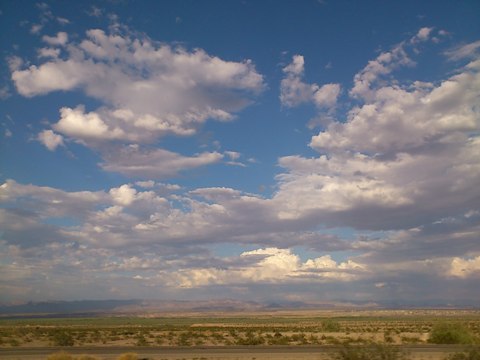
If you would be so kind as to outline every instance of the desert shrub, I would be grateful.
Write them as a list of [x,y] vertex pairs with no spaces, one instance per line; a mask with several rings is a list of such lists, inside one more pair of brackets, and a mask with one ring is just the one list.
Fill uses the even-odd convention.
[[336,321],[330,319],[322,321],[322,327],[323,331],[328,332],[338,332],[342,329],[341,328],[340,324]]
[[471,349],[470,351],[466,352],[462,352],[453,354],[447,357],[446,360],[480,360],[480,350],[478,349]]
[[345,345],[342,349],[335,353],[331,356],[333,360],[396,360],[405,359],[404,354],[394,347],[385,345],[378,345],[366,347],[352,346]]
[[422,341],[419,337],[415,336],[401,336],[401,339],[402,343],[407,344],[417,344],[422,342]]
[[74,344],[74,339],[71,334],[68,333],[60,330],[61,331],[57,331],[52,335],[52,339],[55,346],[73,346]]
[[138,360],[138,355],[134,353],[124,353],[119,356],[117,360]]
[[47,358],[47,360],[74,360],[74,357],[71,355],[65,352],[59,352],[49,355]]
[[461,324],[455,323],[440,323],[434,326],[430,334],[429,341],[430,343],[439,344],[472,344],[475,342],[475,338],[472,332],[466,327]]
[[14,338],[10,338],[8,342],[11,345],[9,346],[15,347],[20,346],[20,341],[18,339]]
[[265,343],[265,340],[261,335],[257,336],[252,332],[248,331],[245,338],[239,338],[236,340],[236,344],[239,345],[261,345]]
[[387,343],[393,343],[394,341],[394,340],[390,331],[385,331],[384,334],[384,341]]
[[138,334],[136,338],[135,346],[148,346],[149,344],[144,335],[142,334]]
[[268,344],[271,345],[288,345],[290,341],[290,338],[287,336],[283,336],[279,331],[275,332],[274,336],[270,336],[268,340]]

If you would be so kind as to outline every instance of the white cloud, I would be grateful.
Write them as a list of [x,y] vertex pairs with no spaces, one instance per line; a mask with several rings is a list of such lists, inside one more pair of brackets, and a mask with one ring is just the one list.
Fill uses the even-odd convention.
[[13,180],[8,180],[0,186],[0,202],[13,204],[20,209],[37,214],[42,219],[53,217],[62,217],[71,216],[81,219],[94,207],[109,203],[109,199],[107,194],[101,191],[94,192],[88,191],[69,192],[45,186],[25,185],[17,183]]
[[198,287],[218,284],[223,285],[251,285],[257,283],[267,283],[288,284],[301,283],[307,281],[311,282],[350,281],[366,274],[366,268],[350,260],[343,263],[337,263],[328,255],[313,259],[309,259],[303,264],[298,255],[292,253],[290,249],[264,248],[241,253],[240,259],[248,259],[250,264],[245,266],[232,266],[224,269],[212,268],[197,268],[181,270],[173,274],[164,274],[165,277],[169,276],[169,285],[184,288]]
[[19,93],[24,96],[31,97],[57,90],[72,90],[88,78],[95,77],[95,69],[89,69],[88,65],[77,62],[73,60],[48,62],[39,66],[31,65],[27,70],[14,70],[12,73],[12,78]]
[[[419,54],[419,49],[420,43],[424,43],[428,41],[439,42],[438,38],[431,36],[433,32],[434,28],[423,27],[417,33],[407,41],[404,41],[394,46],[391,50],[383,52],[375,59],[370,61],[360,72],[355,75],[353,88],[349,92],[350,96],[360,100],[371,101],[375,94],[375,88],[381,86],[383,81],[388,81],[387,76],[400,67],[410,67],[415,66],[415,63],[408,54],[409,50]],[[446,35],[440,31],[437,35],[442,36]]]
[[58,58],[60,54],[60,49],[56,48],[42,48],[38,50],[38,53],[39,57],[52,58]]
[[43,25],[41,24],[33,24],[30,29],[30,33],[34,34],[38,34],[43,28]]
[[313,100],[315,104],[318,108],[325,108],[330,109],[336,106],[338,96],[339,96],[341,88],[339,84],[326,84],[319,88],[313,95]]
[[467,134],[480,128],[478,109],[475,105],[479,91],[480,75],[476,69],[471,69],[467,67],[460,73],[443,82],[439,85],[430,89],[422,87],[410,91],[396,86],[385,86],[371,91],[372,100],[362,106],[354,108],[349,112],[347,122],[343,123],[336,122],[329,125],[326,131],[312,138],[311,147],[320,150],[326,149],[330,152],[343,151],[355,151],[373,153],[410,152],[421,147],[440,143],[457,142],[453,135]]
[[215,152],[205,152],[190,157],[181,155],[164,149],[142,150],[137,146],[133,145],[123,147],[119,149],[116,148],[103,153],[104,162],[100,165],[104,170],[121,173],[130,176],[157,179],[175,176],[181,171],[217,163],[223,158],[222,154]]
[[60,135],[55,133],[51,130],[44,130],[38,134],[38,140],[47,147],[50,151],[54,151],[59,146],[64,146],[63,137]]
[[[79,44],[70,44],[68,48],[69,56],[66,60],[57,59],[22,70],[12,70],[12,78],[19,93],[25,96],[35,96],[59,90],[81,89],[89,96],[104,102],[107,107],[94,112],[106,115],[103,119],[107,127],[116,127],[119,120],[115,115],[119,112],[123,112],[123,130],[128,129],[132,137],[139,139],[157,137],[169,132],[182,135],[192,135],[197,127],[208,119],[224,121],[233,119],[232,113],[247,105],[250,96],[258,94],[264,89],[263,77],[257,73],[251,61],[238,62],[226,61],[210,55],[199,49],[192,52],[179,48],[156,44],[147,38],[133,39],[128,35],[113,34],[108,35],[101,30],[88,30],[86,39]],[[44,40],[52,44],[64,44],[67,40],[66,33],[60,33],[54,38],[44,36]],[[113,139],[109,134],[104,133],[107,141]]]
[[68,41],[68,34],[65,32],[58,32],[56,36],[50,36],[44,35],[42,38],[43,41],[52,46],[65,46]]
[[7,58],[7,62],[10,70],[12,72],[19,70],[22,66],[24,62],[23,61],[20,57],[16,56],[11,56]]
[[[193,52],[132,40],[129,36],[109,35],[96,31],[79,45],[68,45],[72,51],[67,59],[57,58],[24,70],[18,59],[12,59],[11,67],[18,91],[29,97],[53,91],[79,89],[105,103],[102,107],[89,111],[82,107],[62,107],[58,123],[38,134],[38,139],[51,150],[63,145],[64,138],[92,146],[102,157],[101,168],[143,180],[102,191],[69,192],[53,188],[19,184],[10,180],[0,186],[1,220],[8,252],[25,251],[14,247],[30,246],[59,260],[54,266],[68,264],[86,279],[99,269],[116,271],[115,276],[141,280],[152,288],[220,286],[238,286],[244,290],[253,284],[269,290],[268,284],[286,284],[304,289],[322,283],[321,291],[340,281],[348,281],[352,294],[358,285],[376,292],[394,289],[396,280],[403,281],[410,276],[423,278],[409,283],[417,289],[431,280],[463,282],[477,277],[479,269],[478,245],[480,122],[478,99],[480,93],[479,62],[475,60],[439,83],[418,82],[402,85],[389,77],[398,66],[412,64],[402,45],[383,53],[367,65],[355,78],[353,97],[360,100],[340,123],[330,116],[331,124],[312,139],[311,146],[323,154],[310,159],[297,155],[280,157],[279,164],[285,170],[278,176],[274,196],[267,198],[229,188],[213,187],[182,191],[178,185],[155,183],[156,179],[177,175],[184,170],[241,158],[241,154],[235,151],[198,153],[190,156],[152,147],[158,138],[167,134],[191,135],[209,118],[227,121],[263,87],[251,63],[229,63],[199,51]],[[284,105],[291,106],[307,101],[314,102],[319,109],[334,109],[341,89],[337,84],[310,85],[303,82],[304,58],[297,55],[285,69]],[[332,254],[304,260],[286,246],[302,245],[321,252],[346,251],[360,254],[352,259],[337,262]],[[226,259],[209,258],[209,245],[234,243],[254,250]],[[157,100],[155,93],[169,88],[169,101]],[[51,225],[51,218],[68,219],[73,225]],[[416,38],[432,39],[432,31],[420,30]],[[49,264],[34,259],[35,265],[47,272]],[[348,233],[364,230],[355,238],[330,233]],[[39,233],[48,244],[48,248],[39,246]],[[125,94],[116,88],[125,85]],[[150,143],[148,148],[137,143]],[[225,89],[228,99],[221,96]]]
[[57,123],[53,125],[54,129],[59,132],[70,137],[87,141],[92,140],[117,139],[128,139],[129,135],[125,133],[122,129],[118,127],[110,128],[101,117],[98,113],[94,112],[86,113],[83,106],[79,106],[75,109],[65,108],[60,109],[61,118]]
[[118,188],[112,188],[109,192],[113,199],[114,203],[116,203],[123,206],[127,206],[131,204],[135,199],[135,194],[136,196],[137,192],[134,188],[130,187],[128,184],[124,184],[126,185],[123,185]]
[[57,17],[56,19],[58,23],[62,25],[66,25],[70,23],[71,22],[67,19],[62,17]]
[[449,50],[444,53],[450,61],[454,61],[464,59],[474,58],[478,56],[480,49],[480,40],[463,45],[455,47]]
[[433,28],[431,27],[422,27],[417,33],[410,41],[410,42],[414,43],[419,42],[423,42],[429,40],[431,34],[433,30]]
[[377,82],[380,77],[390,74],[395,69],[401,66],[412,66],[414,63],[408,56],[405,50],[404,42],[395,47],[390,51],[381,53],[375,60],[371,60],[363,70],[355,75],[354,80],[354,86],[349,93],[352,97],[366,100],[370,100],[375,92],[371,89]]
[[477,257],[466,259],[458,257],[453,258],[451,262],[451,266],[448,273],[451,276],[455,277],[464,278],[472,276],[476,276],[480,275],[480,256]]
[[[320,219],[331,225],[373,229],[388,229],[392,227],[412,227],[474,206],[472,200],[478,196],[478,183],[480,179],[480,169],[474,155],[480,152],[480,112],[477,104],[480,91],[480,61],[474,61],[457,71],[455,75],[437,84],[414,83],[400,87],[395,79],[378,82],[379,76],[389,74],[398,66],[412,64],[412,60],[405,53],[406,44],[402,43],[389,52],[383,53],[365,67],[354,79],[354,86],[350,92],[352,97],[361,97],[365,103],[353,107],[348,113],[346,121],[333,121],[317,135],[313,136],[309,146],[327,155],[309,159],[298,156],[287,156],[279,159],[279,164],[288,171],[277,176],[279,187],[272,200],[277,205],[279,219],[309,221],[313,224]],[[423,39],[428,37],[427,30],[419,32]]]
[[19,93],[27,98],[61,90],[65,91],[80,90],[90,97],[98,100],[105,105],[89,112],[82,106],[60,108],[60,120],[52,126],[53,130],[67,138],[99,151],[104,157],[103,169],[130,175],[157,178],[174,175],[183,170],[218,162],[223,156],[217,153],[202,153],[188,158],[162,149],[150,150],[123,148],[122,152],[128,158],[122,159],[112,153],[118,142],[140,144],[151,143],[166,135],[192,136],[206,120],[232,121],[235,112],[248,105],[265,87],[263,79],[249,59],[242,62],[226,61],[211,55],[200,49],[188,51],[180,47],[173,48],[165,44],[158,44],[145,37],[135,37],[130,33],[120,33],[118,27],[110,35],[99,29],[89,30],[85,39],[78,43],[68,43],[68,33],[60,32],[54,37],[44,36],[42,40],[52,46],[63,45],[68,55],[62,55],[58,49],[46,48],[38,50],[45,62],[22,69],[22,62],[11,60],[12,79]]
[[0,87],[0,99],[3,100],[4,100],[11,96],[9,89],[10,88],[6,85]]
[[139,181],[135,182],[135,184],[141,187],[146,188],[153,188],[155,185],[155,181],[151,180],[146,180],[148,181]]
[[240,158],[241,154],[239,152],[231,151],[225,151],[224,153],[233,161],[238,160]]
[[326,84],[320,87],[318,84],[308,84],[303,82],[302,80],[304,73],[304,58],[300,55],[293,56],[292,62],[283,69],[283,71],[287,76],[281,81],[280,92],[280,99],[283,106],[293,107],[306,102],[312,102],[319,108],[333,109],[336,105],[337,99],[340,93],[340,84]]
[[88,15],[93,17],[97,17],[97,18],[101,16],[103,12],[102,9],[99,8],[93,5],[91,6],[91,11],[87,11],[87,13]]

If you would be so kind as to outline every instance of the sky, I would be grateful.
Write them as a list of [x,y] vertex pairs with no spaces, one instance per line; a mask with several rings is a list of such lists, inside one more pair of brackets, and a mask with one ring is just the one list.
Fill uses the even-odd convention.
[[477,0],[442,1],[249,0],[159,1],[6,1],[0,5],[0,302],[97,299],[145,299],[180,300],[239,299],[244,301],[366,304],[479,306],[480,292],[480,4]]

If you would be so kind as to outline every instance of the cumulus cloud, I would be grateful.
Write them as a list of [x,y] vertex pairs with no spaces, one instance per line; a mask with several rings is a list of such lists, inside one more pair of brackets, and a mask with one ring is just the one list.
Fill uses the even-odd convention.
[[120,205],[127,206],[131,204],[135,199],[135,195],[137,194],[137,191],[133,188],[126,184],[124,185],[123,185],[118,188],[112,188],[109,192],[110,196],[111,195],[114,202]]
[[44,130],[38,134],[38,140],[47,147],[50,151],[54,151],[59,146],[64,146],[63,138],[60,134],[56,134],[51,130]]
[[55,130],[64,134],[67,136],[84,141],[99,141],[107,139],[124,139],[126,140],[132,137],[119,127],[113,124],[109,127],[99,114],[95,112],[85,113],[84,106],[79,106],[75,109],[67,108],[60,109],[61,119],[53,126]]
[[[329,125],[327,130],[313,137],[310,145],[314,148],[331,152],[342,151],[352,151],[368,153],[385,153],[394,152],[411,153],[423,147],[464,141],[470,132],[479,130],[478,109],[475,105],[478,94],[480,78],[478,67],[478,63],[472,63],[457,74],[435,86],[429,87],[418,87],[414,86],[412,90],[393,85],[381,87],[372,91],[370,101],[361,106],[355,107],[351,110],[345,123],[336,122]],[[455,139],[454,135],[461,136]]]
[[[23,68],[21,59],[13,57],[10,61],[11,76],[18,92],[27,98],[47,94],[54,91],[82,91],[89,97],[100,101],[103,105],[95,110],[87,110],[81,103],[74,107],[61,107],[59,120],[41,134],[44,144],[49,138],[49,149],[56,148],[52,143],[53,130],[59,135],[95,149],[104,157],[102,169],[130,175],[155,178],[176,175],[179,171],[218,162],[223,156],[217,153],[203,153],[188,157],[162,149],[149,150],[125,146],[121,151],[125,158],[114,155],[118,142],[137,145],[152,143],[165,135],[192,136],[207,120],[232,121],[235,113],[249,104],[265,87],[263,76],[258,73],[250,59],[239,62],[222,60],[200,49],[190,50],[157,43],[146,37],[136,36],[127,30],[122,32],[116,27],[110,34],[98,29],[87,30],[86,38],[77,43],[69,42],[68,33],[60,32],[55,36],[43,36],[43,41],[52,47],[39,49],[40,58],[46,60],[42,63]],[[56,46],[61,46],[65,54]]]
[[410,39],[410,42],[413,43],[421,42],[429,40],[430,37],[432,33],[433,29],[432,27],[424,27],[420,29],[415,36]]
[[38,50],[38,55],[39,57],[52,58],[58,58],[60,54],[60,49],[56,48],[42,48]]
[[308,84],[303,82],[302,79],[304,75],[304,57],[300,55],[295,55],[292,60],[293,61],[282,70],[287,75],[281,82],[280,91],[280,100],[283,106],[293,107],[306,102],[312,102],[320,109],[333,109],[337,103],[337,99],[340,93],[340,84],[326,84],[322,86],[315,84]]
[[451,266],[449,270],[449,275],[462,278],[473,276],[478,276],[480,273],[480,256],[469,259],[467,259],[456,257],[451,261]]
[[331,109],[336,105],[339,94],[341,89],[339,84],[326,84],[316,90],[313,95],[313,100],[315,104],[318,108],[326,108]]
[[390,74],[395,69],[401,66],[413,66],[414,62],[410,59],[405,50],[404,43],[402,43],[389,51],[381,53],[375,60],[371,60],[360,72],[355,75],[353,88],[349,92],[351,97],[368,100],[372,98],[374,91],[371,87],[376,84],[380,77]]
[[65,32],[58,32],[56,36],[50,36],[44,35],[42,38],[43,41],[48,44],[52,46],[64,46],[68,41],[68,34]]
[[308,160],[299,156],[282,157],[278,163],[289,171],[277,177],[280,182],[279,189],[273,200],[283,205],[280,214],[282,218],[326,217],[330,223],[344,219],[344,225],[387,228],[394,226],[413,226],[476,206],[472,200],[478,198],[478,188],[475,184],[480,181],[480,169],[475,158],[480,149],[480,141],[477,135],[480,128],[480,117],[476,103],[480,90],[480,76],[476,63],[471,63],[455,75],[432,88],[410,90],[394,86],[386,86],[376,89],[373,100],[351,110],[346,122],[334,122],[317,135],[312,137],[311,146],[315,149],[329,154]]
[[38,67],[32,64],[28,69],[24,70],[19,69],[12,72],[12,79],[19,93],[24,96],[31,97],[57,90],[71,90],[78,86],[84,79],[94,76],[95,69],[89,69],[87,65],[70,60],[57,62],[48,62],[43,64]]
[[[394,77],[397,67],[414,64],[407,50],[433,39],[434,29],[422,29],[412,38],[377,56],[356,75],[350,94],[354,101],[344,120],[336,121],[331,111],[331,123],[311,139],[310,147],[322,154],[309,158],[298,155],[283,156],[277,161],[283,170],[278,176],[274,194],[268,198],[226,187],[184,189],[177,185],[159,183],[155,180],[177,175],[186,170],[217,163],[225,159],[236,162],[243,156],[236,151],[198,153],[190,156],[152,147],[157,139],[168,134],[191,136],[206,119],[230,120],[263,86],[263,79],[249,62],[231,63],[211,56],[200,50],[191,52],[123,35],[92,31],[81,44],[67,44],[71,52],[68,58],[47,60],[44,64],[21,70],[23,62],[12,59],[11,70],[18,91],[27,97],[55,91],[79,89],[105,104],[91,111],[81,106],[60,108],[60,120],[37,137],[51,151],[73,140],[96,149],[102,157],[101,168],[140,180],[100,191],[68,191],[8,181],[0,185],[1,221],[6,231],[0,244],[7,254],[20,258],[30,256],[37,234],[49,240],[42,244],[52,258],[65,254],[75,270],[87,277],[89,269],[110,271],[150,288],[238,287],[287,285],[308,287],[321,282],[323,291],[332,283],[347,282],[353,294],[357,286],[373,291],[415,294],[425,284],[476,281],[479,270],[478,238],[480,165],[478,161],[480,121],[478,99],[480,92],[480,63],[475,59],[436,83],[415,81],[401,85]],[[284,70],[282,101],[285,106],[295,106],[303,102],[313,102],[320,109],[333,110],[341,90],[339,84],[314,85],[303,82],[304,60],[298,54]],[[233,243],[253,250],[225,259],[212,257],[210,247]],[[326,255],[303,260],[291,247],[300,245]],[[333,252],[357,255],[339,261]],[[166,101],[153,96],[165,92]],[[465,50],[469,59],[475,51]],[[39,268],[48,269],[47,264],[37,264]],[[63,225],[51,225],[53,219]],[[11,263],[12,272],[19,269]]]
[[[107,34],[101,30],[95,29],[87,31],[87,37],[78,44],[68,44],[68,56],[64,59],[55,59],[39,65],[33,65],[26,69],[17,69],[12,71],[12,78],[19,93],[30,97],[44,94],[54,91],[80,89],[90,96],[105,103],[106,108],[95,112],[105,124],[105,128],[114,127],[125,132],[128,130],[134,137],[141,139],[161,136],[167,132],[182,135],[191,135],[198,125],[209,119],[230,120],[233,113],[248,104],[251,97],[262,91],[264,87],[263,77],[257,73],[252,62],[248,60],[241,62],[226,61],[209,55],[200,49],[190,52],[179,47],[173,48],[164,44],[158,44],[147,38],[131,38],[129,34]],[[52,45],[65,45],[68,40],[67,33],[61,32],[55,37],[44,37],[44,41]],[[111,140],[111,136],[104,133],[105,140]],[[69,136],[75,137],[77,133],[65,133]],[[61,123],[64,118],[63,114],[58,127],[62,129]]]
[[[389,81],[388,76],[397,69],[403,67],[412,67],[416,65],[408,52],[419,53],[418,47],[423,43],[430,41],[435,41],[436,37],[432,38],[434,28],[423,27],[417,33],[407,41],[403,41],[393,47],[389,50],[381,53],[376,59],[369,61],[367,65],[358,73],[354,76],[354,86],[349,92],[350,96],[356,99],[367,101],[371,101],[376,93],[375,88],[382,86],[382,82]],[[446,35],[441,31],[437,31],[438,36],[442,36]]]
[[222,269],[214,268],[197,268],[181,270],[171,275],[169,285],[187,288],[214,285],[236,285],[260,283],[266,283],[289,284],[307,281],[327,282],[332,281],[350,281],[362,275],[366,271],[364,267],[350,260],[343,263],[337,263],[328,255],[302,262],[300,258],[289,249],[269,248],[263,248],[242,253],[239,258],[248,259],[253,262],[245,266],[233,266]]

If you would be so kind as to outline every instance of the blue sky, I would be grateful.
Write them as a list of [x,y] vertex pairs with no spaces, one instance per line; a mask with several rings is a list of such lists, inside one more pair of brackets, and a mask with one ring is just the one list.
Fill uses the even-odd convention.
[[302,1],[185,1],[3,2],[0,6],[0,99],[0,236],[0,301],[136,298],[175,299],[234,298],[259,301],[351,302],[368,303],[478,305],[480,272],[480,136],[480,4],[476,1]]

